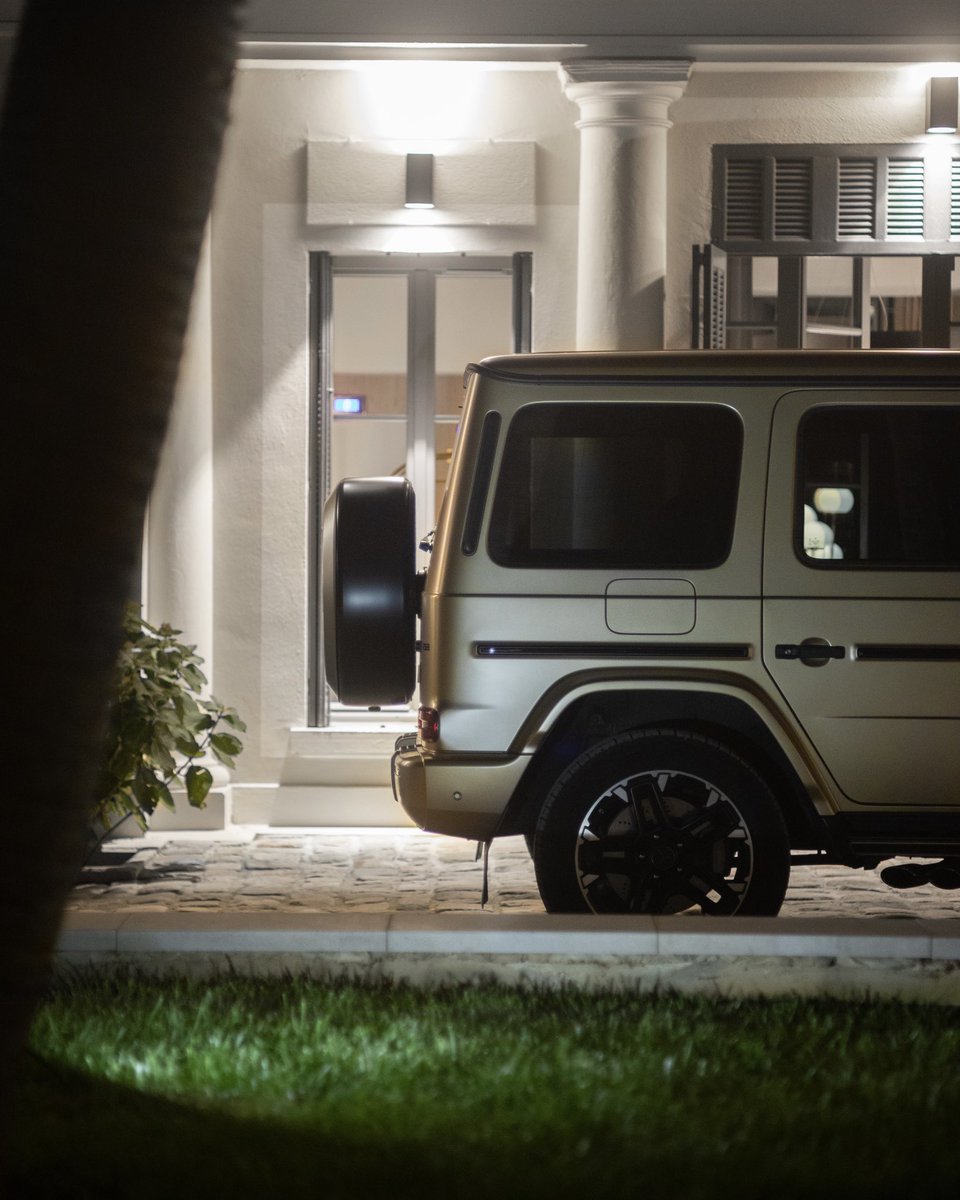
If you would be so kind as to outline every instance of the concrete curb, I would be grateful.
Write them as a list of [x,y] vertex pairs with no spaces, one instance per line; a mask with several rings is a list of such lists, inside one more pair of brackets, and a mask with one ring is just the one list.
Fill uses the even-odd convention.
[[860,918],[746,918],[723,921],[691,917],[598,917],[525,914],[338,913],[334,914],[156,912],[152,913],[67,913],[56,952],[59,965],[90,963],[143,966],[151,970],[206,975],[228,970],[269,974],[304,971],[315,975],[397,979],[427,986],[492,978],[518,985],[659,988],[727,994],[781,994],[882,995],[960,1004],[960,920],[864,920]]

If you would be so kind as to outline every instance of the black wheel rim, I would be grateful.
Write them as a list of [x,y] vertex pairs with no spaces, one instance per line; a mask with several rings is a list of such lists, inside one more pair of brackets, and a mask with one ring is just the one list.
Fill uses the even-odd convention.
[[578,884],[585,901],[594,912],[675,913],[694,907],[709,915],[730,915],[738,910],[747,892],[753,868],[754,855],[751,834],[738,808],[728,796],[710,781],[679,771],[655,770],[625,777],[599,796],[586,813],[578,832],[575,855]]

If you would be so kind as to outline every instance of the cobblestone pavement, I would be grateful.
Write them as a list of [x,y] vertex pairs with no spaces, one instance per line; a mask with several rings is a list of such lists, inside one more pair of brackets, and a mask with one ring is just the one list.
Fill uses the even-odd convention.
[[[475,860],[475,844],[407,829],[334,831],[263,832],[245,836],[151,838],[110,844],[133,855],[123,863],[86,868],[66,907],[81,912],[203,911],[374,912],[479,912],[483,865]],[[795,866],[782,914],[790,916],[940,918],[960,918],[960,892],[941,891],[929,885],[907,891],[893,891],[880,880],[879,873],[831,866]],[[543,912],[530,860],[522,838],[495,841],[491,851],[488,912]]]

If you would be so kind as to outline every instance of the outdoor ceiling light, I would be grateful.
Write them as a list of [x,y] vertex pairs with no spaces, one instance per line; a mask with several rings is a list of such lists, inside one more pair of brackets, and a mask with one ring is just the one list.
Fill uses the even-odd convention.
[[434,209],[433,181],[434,155],[429,153],[409,153],[406,157],[406,190],[404,207],[410,209]]
[[950,76],[931,77],[927,84],[925,129],[927,133],[956,133],[958,125],[958,78]]

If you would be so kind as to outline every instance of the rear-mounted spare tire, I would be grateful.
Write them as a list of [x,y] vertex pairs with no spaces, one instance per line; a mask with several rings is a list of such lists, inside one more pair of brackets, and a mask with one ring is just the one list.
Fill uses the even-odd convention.
[[415,688],[416,588],[415,549],[415,502],[413,486],[405,479],[392,477],[341,480],[324,507],[322,543],[323,594],[322,599],[324,657],[327,682],[345,705],[371,707],[408,702]]

